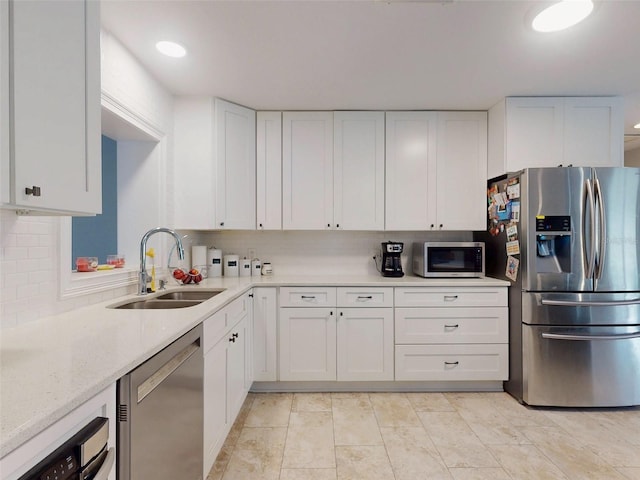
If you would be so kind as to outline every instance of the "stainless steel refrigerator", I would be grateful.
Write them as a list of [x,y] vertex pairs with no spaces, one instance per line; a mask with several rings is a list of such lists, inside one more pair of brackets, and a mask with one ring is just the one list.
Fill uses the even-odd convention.
[[478,236],[486,243],[487,273],[495,277],[510,280],[510,375],[504,389],[528,405],[553,406],[600,407],[640,405],[640,168],[560,168],[527,169],[489,182],[488,195],[489,229]]

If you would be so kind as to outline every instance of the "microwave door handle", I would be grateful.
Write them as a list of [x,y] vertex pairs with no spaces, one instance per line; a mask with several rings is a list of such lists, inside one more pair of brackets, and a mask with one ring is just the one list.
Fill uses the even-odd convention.
[[595,177],[594,184],[594,190],[596,202],[598,206],[598,220],[599,230],[598,234],[599,238],[597,260],[595,264],[595,271],[594,273],[595,279],[599,279],[601,276],[605,260],[606,233],[605,210],[604,201],[599,180]]
[[[593,188],[592,189],[591,180],[586,180],[585,185],[585,194],[583,214],[583,224],[581,240],[584,262],[585,260],[585,278],[592,278],[594,273],[596,251],[595,240],[595,204]],[[586,225],[587,214],[589,215],[590,225],[589,231],[587,235]],[[587,237],[590,243],[588,253],[586,241]]]

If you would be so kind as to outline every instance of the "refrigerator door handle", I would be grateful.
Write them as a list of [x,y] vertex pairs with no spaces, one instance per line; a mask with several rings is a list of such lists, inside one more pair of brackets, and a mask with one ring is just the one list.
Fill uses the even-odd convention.
[[597,259],[595,263],[595,271],[594,273],[595,279],[600,279],[604,264],[606,247],[605,249],[606,235],[605,208],[599,180],[595,177],[594,182],[594,191],[596,202],[598,205],[598,219],[599,231],[598,233],[599,237]]
[[[583,211],[583,226],[581,240],[584,258],[586,263],[585,267],[586,271],[585,276],[587,278],[592,278],[594,273],[596,252],[595,237],[596,232],[595,227],[595,204],[593,188],[592,189],[591,180],[586,180],[585,184],[586,188],[585,207]],[[590,221],[589,235],[587,235],[586,228],[586,223],[587,209]],[[586,238],[588,238],[590,242],[589,252],[587,252]]]
[[542,338],[553,340],[561,340],[584,341],[618,340],[633,339],[640,338],[640,332],[634,332],[636,333],[631,333],[612,335],[579,335],[563,334],[543,333],[541,334]]
[[613,301],[583,301],[561,300],[541,300],[541,305],[556,306],[583,306],[587,307],[598,306],[617,306],[640,305],[640,298],[634,298],[636,299]]

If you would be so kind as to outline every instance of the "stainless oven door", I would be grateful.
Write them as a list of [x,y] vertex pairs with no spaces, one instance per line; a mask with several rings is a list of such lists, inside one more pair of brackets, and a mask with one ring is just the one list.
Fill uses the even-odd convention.
[[523,323],[523,401],[529,405],[575,407],[607,407],[640,405],[640,326],[576,326],[572,327],[527,325]]

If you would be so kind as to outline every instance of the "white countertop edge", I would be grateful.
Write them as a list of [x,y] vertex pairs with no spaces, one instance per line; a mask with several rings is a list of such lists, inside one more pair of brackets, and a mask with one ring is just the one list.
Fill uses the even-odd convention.
[[[224,292],[201,304],[187,309],[165,310],[117,310],[106,308],[136,298],[136,295],[125,296],[0,331],[0,381],[0,459],[97,394],[203,321],[212,314],[253,287],[267,286],[271,287],[312,285],[323,286],[402,287],[438,287],[509,286],[509,282],[487,277],[467,279],[458,278],[432,279],[410,276],[395,278],[362,275],[358,276],[323,275],[221,278],[206,279],[200,285],[170,288],[166,291],[185,288],[226,288]],[[96,355],[80,361],[78,377],[87,372],[90,378],[72,378],[75,364],[72,350],[79,344]],[[58,357],[69,357],[71,372],[42,372],[44,366],[56,369]],[[117,351],[107,360],[99,358],[99,349],[83,344],[85,340],[94,342],[95,346],[106,344]],[[136,352],[126,352],[126,342],[117,338],[120,332],[134,337]],[[47,350],[51,341],[61,341],[61,352],[59,356]],[[35,376],[42,382],[26,386],[21,380]],[[11,355],[27,357],[24,365],[21,358],[13,359]],[[101,367],[100,360],[104,360],[110,364]],[[28,368],[37,368],[39,375]]]

